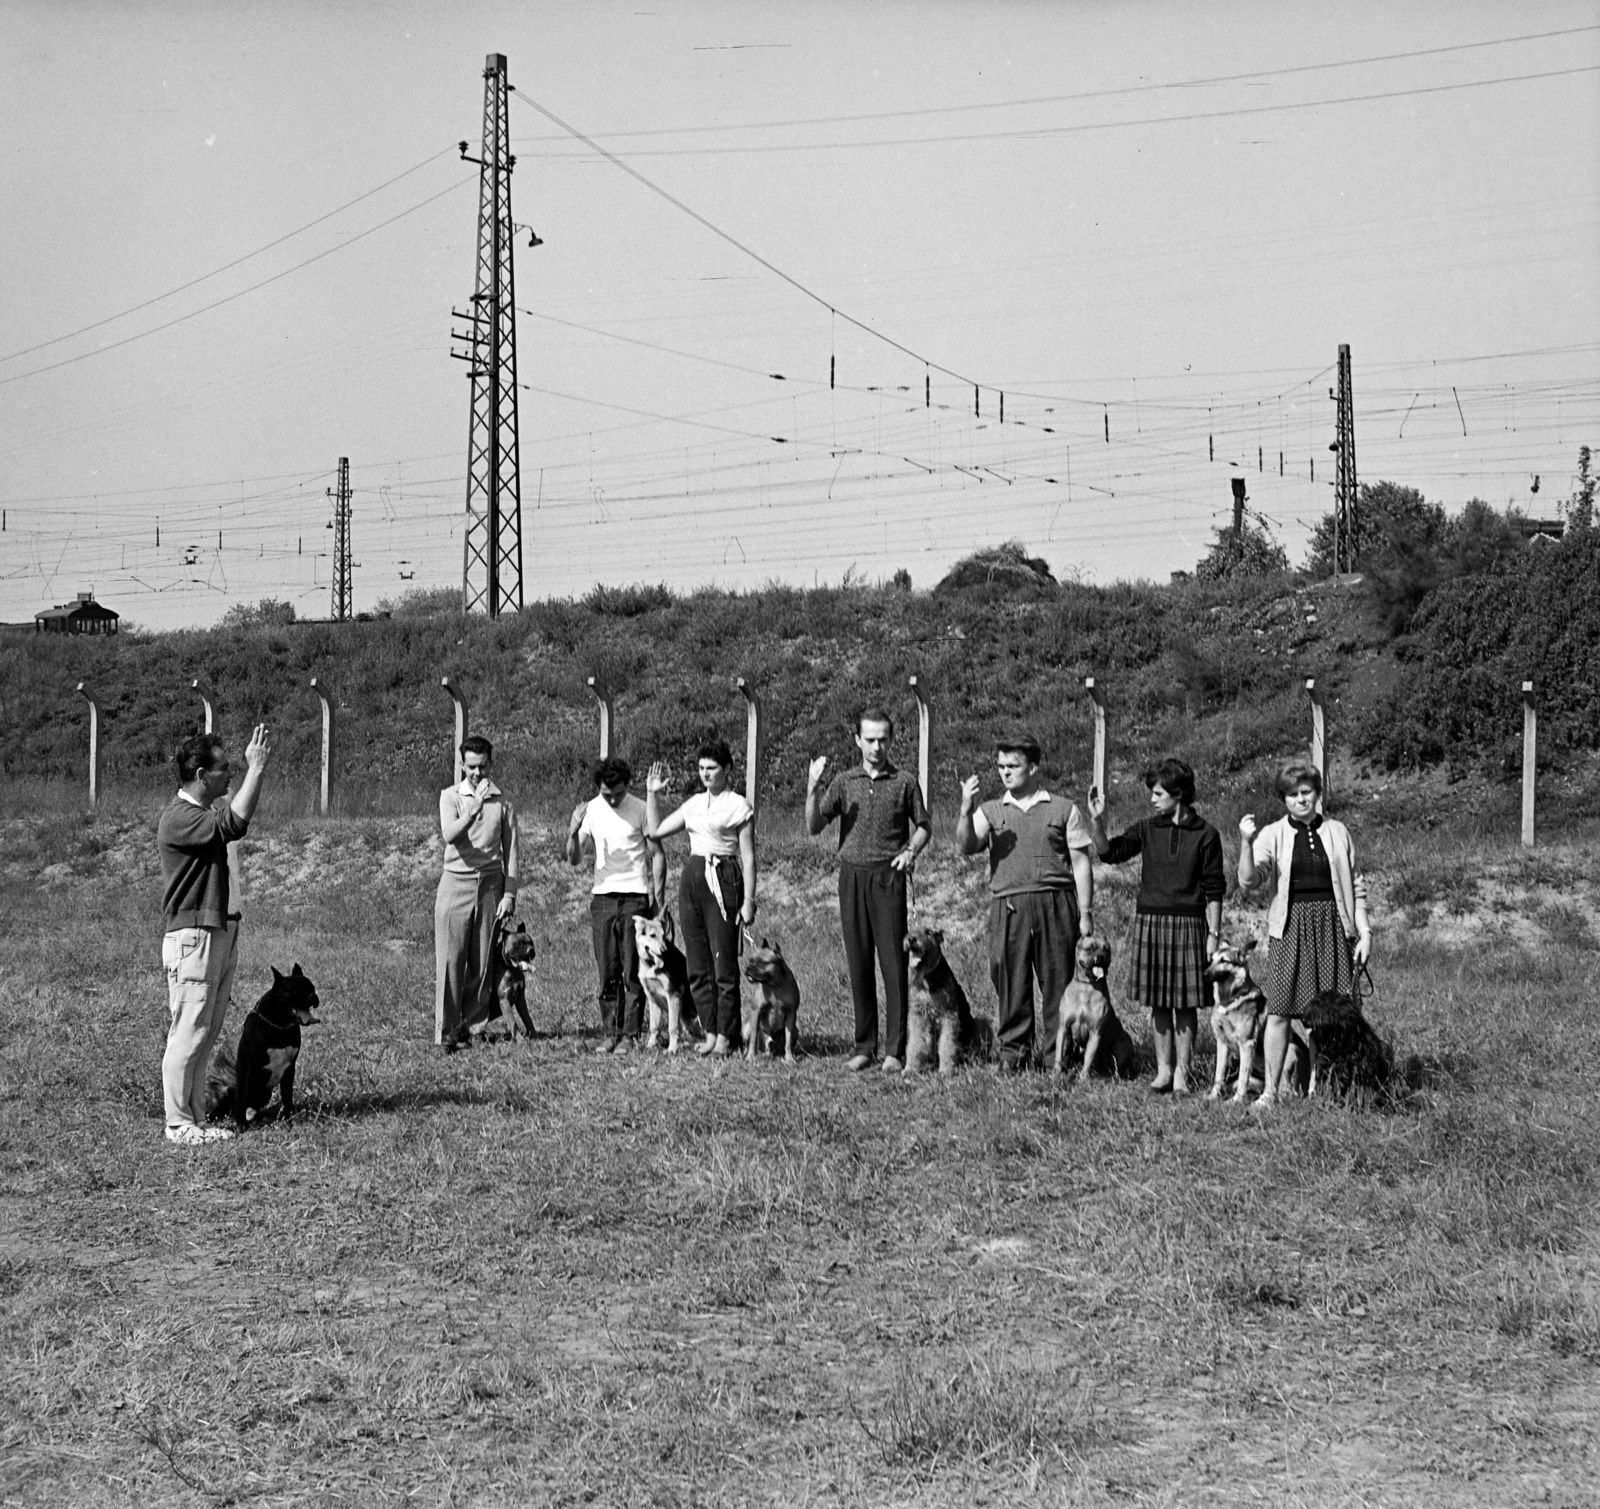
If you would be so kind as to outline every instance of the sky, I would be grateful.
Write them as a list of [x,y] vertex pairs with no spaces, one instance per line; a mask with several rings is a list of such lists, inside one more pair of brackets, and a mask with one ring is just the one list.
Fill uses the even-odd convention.
[[516,222],[515,268],[524,599],[583,595],[597,583],[736,587],[884,579],[904,568],[924,588],[971,550],[1016,538],[1064,578],[1159,580],[1193,566],[1231,515],[1230,478],[1244,475],[1250,512],[1300,562],[1311,526],[1333,507],[1336,352],[1350,345],[1358,476],[1415,487],[1453,511],[1473,497],[1551,517],[1572,488],[1579,446],[1600,441],[1600,5],[1037,3],[777,3],[207,4],[0,0],[0,510],[0,620],[17,622],[86,590],[146,629],[210,624],[234,604],[287,599],[303,618],[331,613],[332,487],[340,456],[350,459],[355,610],[462,583],[470,382],[450,338],[473,294],[479,173],[455,144],[480,153],[486,55],[507,55]]

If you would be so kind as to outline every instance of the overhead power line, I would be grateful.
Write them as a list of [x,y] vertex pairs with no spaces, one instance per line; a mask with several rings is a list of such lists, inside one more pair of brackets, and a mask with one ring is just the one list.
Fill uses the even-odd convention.
[[[670,148],[640,148],[629,153],[636,157],[674,157],[737,154],[743,155],[806,151],[837,151],[994,140],[1047,139],[1096,131],[1187,123],[1385,101],[1600,72],[1600,63],[1485,79],[1317,99],[1116,120],[987,131],[862,140]],[[606,152],[591,139],[573,132],[595,151]],[[568,153],[524,154],[550,158],[570,157]],[[549,115],[525,94],[522,98]]]
[[[630,139],[787,128],[797,126],[848,124],[1075,102],[1179,89],[1190,89],[1429,57],[1578,35],[1600,31],[1600,25],[1589,25],[1401,52],[1222,75],[1016,99],[866,113],[772,121],[678,127],[606,134],[607,139]],[[556,140],[552,137],[525,140]]]
[[0,362],[13,360],[100,328],[179,294],[249,261],[340,214],[425,167],[457,148],[452,144],[352,199],[259,247],[173,288],[113,314],[36,344],[0,356]]
[[341,242],[255,283],[194,310],[132,335],[61,360],[0,379],[0,386],[10,385],[115,350],[196,318],[263,288],[351,246],[472,182],[472,178],[465,178]]

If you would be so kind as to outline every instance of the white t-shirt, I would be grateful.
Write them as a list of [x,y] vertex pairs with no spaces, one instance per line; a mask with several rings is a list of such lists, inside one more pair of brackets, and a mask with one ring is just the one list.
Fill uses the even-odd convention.
[[598,793],[587,805],[585,815],[578,831],[593,840],[595,856],[594,894],[649,894],[648,856],[644,831],[646,820],[645,802],[631,794],[625,795],[615,809]]
[[703,792],[686,800],[680,810],[690,839],[690,854],[700,856],[729,856],[737,854],[739,832],[753,817],[754,811],[746,798],[730,788],[716,796]]

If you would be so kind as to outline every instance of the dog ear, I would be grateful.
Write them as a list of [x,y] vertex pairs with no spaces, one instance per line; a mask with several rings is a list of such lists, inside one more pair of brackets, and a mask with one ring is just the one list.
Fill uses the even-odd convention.
[[781,958],[782,956],[781,946],[777,943],[771,944],[772,951],[777,957]]
[[1258,940],[1254,936],[1250,936],[1243,945],[1240,951],[1243,954],[1247,954],[1256,948]]
[[275,966],[271,966],[274,983],[281,983],[286,978]]
[[943,940],[944,936],[942,930],[931,930],[931,935],[935,943],[942,948]]
[[291,978],[304,978],[303,972],[300,964],[297,961],[293,966],[291,972]]

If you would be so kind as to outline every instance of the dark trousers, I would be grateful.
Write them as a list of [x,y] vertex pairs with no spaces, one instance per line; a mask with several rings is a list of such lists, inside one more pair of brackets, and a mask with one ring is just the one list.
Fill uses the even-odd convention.
[[719,860],[724,917],[712,895],[704,857],[691,855],[681,874],[679,892],[679,929],[687,962],[690,991],[703,1029],[725,1037],[737,1045],[741,1036],[741,1014],[738,925],[743,896],[743,878],[736,855]]
[[637,1037],[643,1032],[644,994],[638,976],[638,961],[633,916],[649,914],[650,904],[648,895],[637,893],[604,893],[592,895],[591,906],[592,935],[599,982],[599,999],[602,1028],[613,1036]]
[[[1059,1022],[1060,1002],[1074,971],[1079,922],[1075,892],[1063,889],[993,898],[989,907],[990,976],[999,1002],[998,1042],[1002,1065],[1024,1067],[1035,1053],[1043,1058],[1053,1053]],[[1033,986],[1037,977],[1040,997],[1036,1012]]]
[[839,903],[842,935],[855,1013],[855,1053],[872,1056],[878,1048],[878,1014],[874,960],[883,974],[885,1003],[885,1054],[903,1061],[906,1054],[908,962],[904,944],[908,933],[906,875],[887,864],[873,868],[839,865]]

